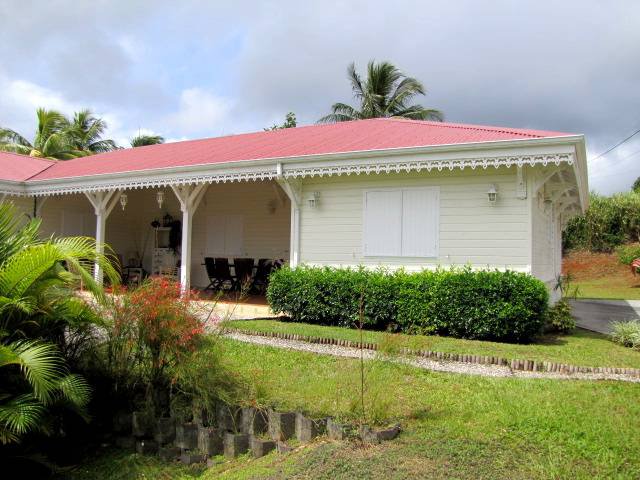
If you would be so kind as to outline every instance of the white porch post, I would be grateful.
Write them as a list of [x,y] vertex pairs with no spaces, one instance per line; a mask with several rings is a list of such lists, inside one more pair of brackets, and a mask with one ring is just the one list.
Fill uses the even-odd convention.
[[[106,221],[113,208],[117,202],[122,192],[113,190],[102,192],[85,192],[86,196],[94,208],[96,219],[96,249],[98,254],[104,254],[105,235]],[[94,267],[94,278],[100,285],[103,281],[103,273],[97,261]]]
[[291,205],[290,246],[290,265],[292,268],[297,266],[300,261],[300,210],[302,203],[302,186],[301,181],[285,178],[282,172],[282,165],[278,162],[277,169],[277,175],[276,180],[290,199]]
[[208,185],[204,184],[199,185],[171,186],[171,187],[179,201],[182,213],[182,230],[181,253],[180,282],[183,293],[190,288],[191,260],[191,245],[193,216],[205,192]]

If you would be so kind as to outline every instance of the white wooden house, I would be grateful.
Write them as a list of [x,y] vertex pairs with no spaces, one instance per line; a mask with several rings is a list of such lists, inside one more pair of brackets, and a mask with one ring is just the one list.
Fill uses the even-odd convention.
[[181,221],[182,239],[176,253],[183,285],[203,286],[208,283],[202,262],[205,256],[283,258],[292,265],[377,266],[412,269],[469,264],[475,268],[511,269],[530,273],[552,285],[561,268],[561,229],[571,215],[586,210],[588,199],[587,171],[584,136],[554,132],[395,119],[376,119],[188,141],[122,150],[66,161],[51,161],[0,152],[0,195],[20,205],[28,214],[41,217],[45,234],[90,235],[107,244],[127,262],[131,256],[142,255],[145,270],[152,271],[156,243],[151,221],[163,222],[165,214]]

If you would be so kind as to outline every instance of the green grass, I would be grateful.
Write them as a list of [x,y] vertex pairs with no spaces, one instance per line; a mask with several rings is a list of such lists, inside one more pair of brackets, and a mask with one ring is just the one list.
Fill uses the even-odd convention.
[[627,283],[618,282],[614,279],[605,277],[588,280],[577,280],[572,282],[572,286],[578,287],[578,298],[599,299],[630,300],[640,300],[640,288],[636,285],[631,285]]
[[[613,343],[607,336],[580,329],[577,329],[572,335],[549,335],[541,337],[537,343],[525,345],[458,339],[448,337],[394,334],[371,331],[364,331],[364,341],[394,346],[454,353],[495,356],[562,363],[585,366],[640,368],[640,353]],[[329,327],[299,323],[270,320],[249,320],[245,321],[231,321],[224,324],[229,328],[245,329],[263,332],[280,332],[358,341],[360,333],[356,330],[338,327]]]
[[[395,479],[413,478],[508,479],[569,478],[573,479],[640,478],[640,385],[620,382],[596,382],[538,379],[492,378],[437,373],[382,361],[365,362],[367,415],[402,419],[404,431],[397,440],[378,446],[364,447],[356,443],[320,441],[285,455],[272,454],[258,460],[241,459],[225,463],[206,471],[185,469],[134,455],[112,453],[87,464],[72,479],[186,478],[217,479],[282,478],[332,480],[376,478]],[[299,409],[313,415],[336,415],[352,418],[358,411],[359,361],[222,340],[225,366],[251,381],[260,402],[284,409]]]

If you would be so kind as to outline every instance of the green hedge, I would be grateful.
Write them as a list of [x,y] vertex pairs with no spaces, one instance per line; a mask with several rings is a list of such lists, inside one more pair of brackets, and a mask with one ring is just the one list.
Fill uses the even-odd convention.
[[469,268],[408,273],[403,271],[391,272],[377,270],[300,267],[295,269],[283,268],[273,273],[267,292],[267,299],[274,313],[283,313],[294,321],[315,324],[356,327],[358,323],[360,300],[362,295],[366,328],[381,330],[397,330],[409,333],[437,334],[463,338],[518,342],[527,342],[544,327],[548,298],[547,289],[542,282],[526,274],[509,271],[473,271]]

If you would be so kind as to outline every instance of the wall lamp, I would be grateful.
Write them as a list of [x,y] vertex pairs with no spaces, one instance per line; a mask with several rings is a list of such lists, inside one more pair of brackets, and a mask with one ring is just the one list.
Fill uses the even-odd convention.
[[487,192],[487,198],[490,205],[495,205],[497,198],[498,192],[495,184],[491,184]]

